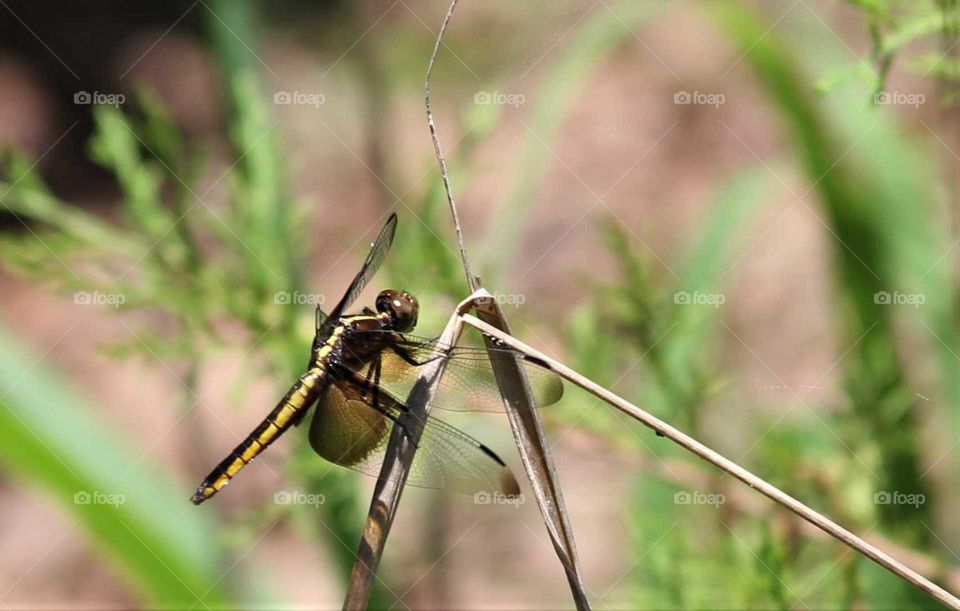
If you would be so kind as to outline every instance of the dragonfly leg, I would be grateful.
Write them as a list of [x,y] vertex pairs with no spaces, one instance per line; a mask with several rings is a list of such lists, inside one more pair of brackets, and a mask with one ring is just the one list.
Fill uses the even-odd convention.
[[[379,371],[380,366],[378,358],[377,365],[369,367],[364,380],[361,395],[363,398],[367,398],[367,393],[374,389],[379,382]],[[378,402],[373,405],[380,411]]]
[[413,366],[419,367],[434,361],[443,357],[445,355],[439,354],[421,361],[416,360],[409,351],[402,347],[396,346],[392,346],[393,351],[401,357],[404,361]]
[[[378,358],[375,365],[370,369],[373,376],[373,403],[379,411],[380,407],[380,381],[382,369],[382,361]],[[402,418],[395,418],[395,425],[403,428],[405,434],[414,446],[419,449],[419,444],[415,442],[406,425],[402,422]],[[403,414],[409,414],[409,410],[404,405]]]

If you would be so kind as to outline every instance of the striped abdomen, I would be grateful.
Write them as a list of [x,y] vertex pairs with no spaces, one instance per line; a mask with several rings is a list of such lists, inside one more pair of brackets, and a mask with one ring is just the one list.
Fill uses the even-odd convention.
[[213,496],[229,483],[236,474],[289,428],[318,397],[326,378],[326,374],[321,368],[312,368],[302,375],[260,425],[242,442],[211,472],[197,489],[191,499],[194,504],[199,504]]

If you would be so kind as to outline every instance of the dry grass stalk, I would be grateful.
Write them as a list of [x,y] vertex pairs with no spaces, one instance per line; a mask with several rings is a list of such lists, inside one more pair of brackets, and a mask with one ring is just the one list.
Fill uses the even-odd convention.
[[733,476],[825,532],[931,596],[949,608],[960,610],[960,600],[922,575],[856,535],[757,476],[689,436],[566,366],[470,314],[463,314],[463,321],[517,351],[538,361],[563,378],[580,387],[652,429],[658,434],[670,440]]

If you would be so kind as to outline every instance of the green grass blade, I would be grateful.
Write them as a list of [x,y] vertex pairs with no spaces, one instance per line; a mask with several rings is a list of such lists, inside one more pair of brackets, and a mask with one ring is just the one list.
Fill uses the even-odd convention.
[[[875,454],[872,483],[876,489],[924,494],[928,503],[919,507],[880,504],[876,508],[882,526],[914,544],[930,544],[933,504],[928,483],[922,479],[924,444],[917,424],[921,406],[913,395],[900,346],[898,329],[907,324],[942,364],[940,387],[945,395],[943,405],[957,405],[956,333],[951,319],[952,301],[947,252],[949,244],[939,218],[934,157],[899,125],[889,107],[873,105],[870,90],[855,81],[840,82],[823,98],[817,98],[811,85],[826,68],[850,62],[849,51],[839,44],[834,33],[806,12],[798,12],[775,32],[750,9],[726,4],[722,10],[709,9],[755,74],[787,128],[803,169],[820,199],[820,206],[809,210],[824,223],[831,239],[835,287],[846,332],[842,349],[849,349],[840,365],[849,408],[836,414],[845,439],[857,456]],[[891,295],[923,296],[923,308],[891,305]],[[942,415],[960,426],[956,409],[943,409]],[[916,604],[928,602],[914,593]]]
[[46,369],[37,358],[19,349],[7,331],[0,328],[0,388],[5,389],[0,397],[0,466],[28,486],[39,488],[84,528],[94,546],[116,568],[146,606],[187,608],[196,604],[196,609],[222,607],[228,602],[217,581],[220,577],[214,543],[208,535],[211,530],[199,511],[190,504],[187,485],[175,485],[149,465],[149,458],[124,448],[114,440],[121,434],[110,431],[94,417],[95,411],[62,382],[64,376]]

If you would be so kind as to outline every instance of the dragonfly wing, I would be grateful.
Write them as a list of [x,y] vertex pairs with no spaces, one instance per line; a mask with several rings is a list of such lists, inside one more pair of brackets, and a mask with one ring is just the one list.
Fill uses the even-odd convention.
[[[352,381],[340,381],[329,386],[318,404],[310,429],[310,441],[315,451],[328,461],[379,478],[392,427],[407,408],[383,393],[373,393],[371,388]],[[519,487],[511,471],[495,453],[465,433],[433,417],[427,417],[407,482],[418,487],[445,489],[462,494],[498,493],[510,496],[518,494]]]
[[372,246],[360,270],[354,278],[344,295],[325,320],[327,324],[336,324],[345,311],[355,300],[367,285],[383,262],[392,243],[397,225],[397,216],[394,212],[388,219]]
[[315,330],[319,331],[325,324],[329,320],[329,316],[317,305],[315,311]]

